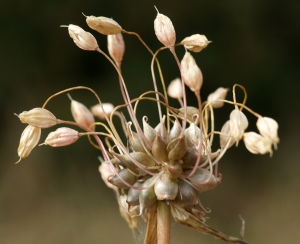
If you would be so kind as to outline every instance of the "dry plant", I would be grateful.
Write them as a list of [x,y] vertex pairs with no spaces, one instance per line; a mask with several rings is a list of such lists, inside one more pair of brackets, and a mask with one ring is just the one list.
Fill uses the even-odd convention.
[[[109,103],[103,103],[91,88],[80,86],[61,91],[49,97],[41,108],[35,108],[17,115],[22,123],[28,124],[21,136],[18,152],[20,159],[27,157],[40,140],[41,129],[57,125],[74,126],[78,127],[79,131],[66,127],[61,127],[50,133],[43,144],[55,147],[67,146],[77,141],[80,137],[87,136],[91,145],[101,151],[99,171],[106,185],[115,191],[119,205],[121,215],[128,223],[131,229],[137,228],[141,217],[147,224],[144,243],[170,244],[170,214],[178,222],[205,234],[209,234],[224,241],[235,243],[247,243],[242,239],[229,236],[217,231],[205,224],[205,214],[210,211],[201,205],[198,194],[212,189],[221,183],[222,176],[218,171],[219,162],[229,148],[243,140],[247,149],[254,154],[272,154],[272,147],[276,147],[279,140],[277,135],[278,125],[276,121],[267,117],[263,117],[246,106],[247,93],[243,86],[235,84],[232,89],[233,95],[232,101],[225,98],[229,89],[219,88],[208,96],[207,101],[201,101],[200,92],[203,81],[202,73],[190,52],[200,52],[210,43],[204,35],[196,34],[186,38],[177,44],[175,30],[171,21],[167,16],[158,13],[154,23],[155,35],[164,46],[153,53],[137,33],[126,31],[115,21],[109,18],[89,16],[85,18],[89,27],[107,36],[109,57],[98,45],[93,35],[76,25],[67,25],[70,36],[78,47],[84,50],[95,51],[105,56],[115,69],[118,75],[120,90],[125,103],[115,107]],[[145,92],[135,99],[131,99],[121,72],[121,64],[125,49],[125,45],[122,34],[135,35],[152,55],[151,70],[154,90]],[[71,98],[71,111],[75,122],[57,119],[54,114],[44,108],[48,102],[55,97],[79,89],[89,90],[98,100],[98,104],[89,109],[81,103]],[[181,78],[176,78],[166,87],[157,56],[162,50],[169,50],[177,62]],[[147,100],[155,103],[158,111],[159,121],[155,128],[150,125],[151,120],[145,113],[140,124],[136,116],[139,103]],[[225,103],[233,107],[228,120],[219,131],[215,129],[214,109],[222,107]],[[245,132],[248,126],[248,120],[243,111],[257,117],[257,132]],[[198,102],[198,107],[187,106],[186,93],[187,86],[194,93]],[[114,121],[117,116],[117,122],[121,121],[126,140],[122,140]],[[158,91],[154,68],[156,64],[163,90]],[[174,48],[185,47],[185,54],[180,62]],[[211,151],[216,133],[220,138],[218,151]],[[242,89],[245,98],[240,103],[236,99],[236,89]],[[178,100],[180,108],[171,107],[167,101],[170,97]],[[104,122],[95,122],[95,117]],[[95,129],[101,127],[103,131]]]

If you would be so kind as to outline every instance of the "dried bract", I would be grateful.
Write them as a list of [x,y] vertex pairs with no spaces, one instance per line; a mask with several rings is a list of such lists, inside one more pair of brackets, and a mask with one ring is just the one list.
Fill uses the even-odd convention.
[[70,24],[68,27],[68,29],[70,36],[73,40],[76,45],[83,50],[94,51],[98,48],[98,44],[95,38],[91,33],[84,31],[81,27],[74,25]]
[[91,16],[87,16],[86,19],[86,21],[88,25],[91,29],[95,30],[100,33],[106,35],[112,35],[119,34],[122,30],[121,26],[115,21],[113,19],[105,17],[100,16],[100,17]]
[[53,126],[57,124],[57,120],[55,116],[49,111],[43,108],[35,108],[28,111],[25,111],[18,115],[19,118],[22,123],[26,123],[33,126],[41,128],[48,128]]
[[186,49],[187,49],[194,52],[199,52],[206,48],[210,41],[208,41],[205,35],[195,34],[194,35],[184,38],[181,42],[182,46],[183,44]]

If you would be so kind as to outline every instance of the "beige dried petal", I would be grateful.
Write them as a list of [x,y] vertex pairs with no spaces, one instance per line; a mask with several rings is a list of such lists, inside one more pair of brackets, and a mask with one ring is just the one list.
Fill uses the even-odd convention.
[[212,103],[212,107],[215,108],[219,108],[223,106],[224,104],[224,102],[217,100],[224,100],[227,94],[228,90],[228,89],[221,87],[214,92],[209,95],[207,101],[208,103]]
[[75,121],[75,122],[84,127],[89,129],[94,130],[95,126],[94,124],[95,122],[93,115],[87,107],[81,103],[74,100],[72,100],[71,103],[71,112]]
[[49,133],[45,141],[45,145],[48,145],[52,147],[58,147],[67,146],[75,142],[79,139],[79,136],[78,131],[74,130],[70,128],[64,127],[60,127],[62,128],[58,128],[56,131]]
[[251,153],[256,154],[261,154],[272,153],[271,145],[272,145],[271,141],[258,134],[254,132],[246,132],[248,133],[244,133],[243,139],[246,147]]
[[109,118],[112,111],[113,111],[114,107],[114,105],[110,103],[102,103],[102,107],[100,104],[94,105],[91,109],[92,114],[102,120],[105,120],[105,113],[108,118]]
[[91,33],[85,31],[80,27],[72,24],[68,26],[68,29],[70,37],[71,37],[76,45],[83,50],[94,51],[98,48],[98,44],[95,38]]
[[113,35],[109,35],[107,36],[108,46],[108,50],[110,55],[116,63],[121,63],[125,50],[125,45],[122,34],[120,32],[119,34]]
[[262,136],[269,139],[272,143],[276,145],[279,141],[278,134],[278,124],[274,119],[266,117],[261,117],[258,119],[256,124],[259,131]]
[[35,108],[28,111],[25,111],[18,115],[19,118],[22,123],[26,123],[36,127],[43,128],[48,128],[53,126],[57,124],[57,120],[55,116],[49,111],[43,108]]
[[184,38],[181,42],[181,44],[185,46],[185,48],[191,51],[195,52],[199,52],[206,48],[210,41],[208,41],[205,35],[195,34],[194,35]]
[[158,13],[154,22],[154,27],[155,33],[158,39],[161,43],[167,47],[171,47],[174,46],[176,39],[176,33],[173,25],[171,20],[166,16],[162,14]]
[[243,136],[245,130],[248,126],[248,122],[247,118],[244,114],[244,113],[237,109],[235,109],[231,112],[230,117],[230,132],[232,137],[237,141],[241,140]]
[[21,136],[19,145],[18,150],[18,154],[21,160],[21,158],[23,158],[27,157],[35,146],[36,146],[39,141],[41,133],[41,128],[36,127],[29,125],[24,129],[24,130]]
[[122,31],[122,27],[115,21],[113,19],[101,16],[99,17],[91,16],[87,16],[86,19],[86,21],[88,25],[91,29],[95,30],[100,33],[106,35],[113,35],[118,34]]
[[173,80],[172,80],[168,87],[167,92],[170,97],[177,99],[179,99],[183,97],[182,84],[182,83],[180,79],[181,78],[177,78]]
[[189,52],[186,52],[181,62],[181,74],[185,84],[194,92],[195,92],[199,91],[202,85],[203,81],[203,77],[202,73],[200,69],[197,65],[194,58],[192,56]]

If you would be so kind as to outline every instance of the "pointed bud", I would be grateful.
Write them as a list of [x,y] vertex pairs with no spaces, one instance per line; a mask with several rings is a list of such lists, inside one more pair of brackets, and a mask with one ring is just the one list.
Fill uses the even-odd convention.
[[79,137],[78,131],[74,130],[70,128],[64,127],[60,127],[62,128],[59,128],[55,131],[50,133],[47,137],[45,141],[45,145],[48,145],[52,147],[58,147],[67,146],[77,141]]
[[113,174],[114,176],[114,173],[112,169],[110,168],[112,167],[109,163],[105,162],[102,162],[98,169],[101,176],[101,177],[106,185],[108,187],[116,191],[117,192],[118,192],[118,188],[110,183],[108,180],[108,178],[110,178]]
[[97,117],[101,120],[105,120],[105,113],[108,118],[109,118],[111,113],[112,112],[114,108],[113,104],[109,103],[102,103],[102,105],[98,104],[91,107],[91,111],[93,115]]
[[106,35],[111,35],[118,34],[120,33],[122,29],[120,25],[117,22],[110,18],[104,17],[87,16],[86,19],[86,21],[88,25],[91,29],[95,30],[100,33]]
[[231,138],[230,127],[230,121],[228,120],[223,126],[221,130],[220,139],[220,145],[222,149],[225,147],[228,142],[229,138],[231,141],[229,143],[228,148],[234,145],[236,141],[235,140],[232,136]]
[[107,36],[108,46],[108,50],[110,55],[116,63],[121,63],[125,50],[125,45],[122,34],[120,32],[119,34],[113,35],[109,35]]
[[178,137],[179,137],[182,132],[182,128],[177,118],[175,118],[175,121],[169,133],[169,138],[168,136],[169,141],[170,141]]
[[230,132],[232,137],[237,141],[241,140],[243,136],[245,130],[248,126],[248,122],[247,118],[244,114],[244,113],[237,109],[235,109],[231,112],[230,117],[230,123],[229,121],[230,128]]
[[158,39],[161,43],[167,47],[171,47],[174,46],[176,39],[176,35],[174,27],[170,19],[166,16],[162,14],[158,13],[154,22],[154,27],[155,33]]
[[175,201],[179,202],[182,205],[196,205],[199,203],[198,194],[196,190],[189,184],[182,180],[178,180],[178,193],[175,199]]
[[255,154],[265,154],[270,152],[271,155],[272,153],[271,145],[272,145],[271,141],[258,134],[254,132],[246,132],[248,133],[244,133],[243,137],[246,148],[252,153]]
[[195,60],[189,52],[186,52],[181,62],[181,74],[185,84],[194,92],[195,92],[199,91],[202,85],[203,81],[203,77],[202,73],[200,69],[197,65]]
[[165,141],[161,136],[157,134],[155,140],[153,142],[152,146],[152,150],[151,150],[154,157],[155,158],[159,161],[161,161],[163,162],[168,160],[168,154],[166,149],[167,147],[167,145]]
[[217,100],[224,100],[227,94],[228,91],[229,90],[222,87],[221,87],[216,90],[216,91],[212,93],[208,96],[207,101],[208,103],[212,103],[212,107],[215,108],[219,108],[223,106],[224,104],[224,102]]
[[256,124],[259,131],[262,136],[269,139],[275,146],[276,148],[276,144],[279,142],[278,133],[278,124],[274,119],[266,117],[260,117],[257,121],[257,123]]
[[210,41],[208,41],[205,35],[195,34],[189,37],[184,38],[181,42],[182,46],[183,44],[186,49],[187,49],[194,52],[199,52],[206,48]]
[[78,26],[70,24],[68,27],[69,34],[70,36],[73,40],[76,45],[83,50],[94,51],[98,48],[98,44],[94,36],[90,33],[85,31],[81,28]]
[[157,133],[154,128],[151,127],[147,122],[148,119],[145,115],[143,118],[143,131],[146,138],[150,143],[151,145],[152,143],[153,142],[155,138]]
[[153,184],[156,179],[156,177],[152,177],[148,179],[143,183],[143,188],[146,188],[142,190],[141,190],[139,194],[140,212],[140,214],[142,214],[145,208],[149,207],[149,206],[157,201],[157,198],[154,191],[154,186]]
[[181,80],[179,78],[175,78],[177,79],[172,80],[168,87],[167,92],[170,97],[177,99],[179,99],[183,97],[182,84]]
[[91,128],[89,129],[94,130],[95,126],[94,124],[95,122],[94,118],[90,110],[88,110],[86,106],[81,103],[74,100],[72,100],[71,103],[71,112],[75,122],[82,126],[86,128]]
[[22,158],[23,158],[27,157],[35,146],[36,146],[40,138],[41,132],[41,128],[36,127],[29,125],[24,129],[24,130],[21,136],[19,145],[18,150],[18,154],[20,158],[19,162]]
[[175,180],[171,179],[171,178],[168,174],[164,173],[156,180],[154,187],[155,194],[158,200],[173,200],[176,198],[178,191],[178,186]]
[[185,137],[182,133],[180,136],[176,138],[171,141],[170,142],[167,147],[168,157],[171,160],[178,160],[182,158],[186,153],[187,149],[187,145]]
[[53,126],[57,124],[57,120],[55,116],[49,111],[43,108],[35,108],[28,111],[25,111],[18,115],[19,118],[22,123],[26,123],[36,127],[43,128],[48,128]]
[[119,175],[115,175],[111,177],[108,178],[108,182],[118,187],[119,188],[124,189],[128,189],[129,187],[125,184],[124,183],[120,178],[120,177],[126,182],[131,185],[132,185],[137,181],[137,177],[130,172],[126,167],[125,169],[121,169],[118,173],[119,173]]

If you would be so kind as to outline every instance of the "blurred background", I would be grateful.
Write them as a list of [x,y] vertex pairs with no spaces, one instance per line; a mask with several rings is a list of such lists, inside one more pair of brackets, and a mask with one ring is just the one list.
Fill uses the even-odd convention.
[[[133,235],[119,214],[118,206],[113,192],[105,186],[98,172],[98,151],[89,145],[85,137],[72,146],[56,149],[44,146],[35,148],[29,157],[15,165],[20,135],[25,127],[14,114],[36,107],[40,107],[49,96],[63,89],[81,85],[90,87],[96,91],[104,102],[121,103],[117,74],[107,60],[97,53],[80,50],[69,37],[67,29],[59,26],[65,24],[76,24],[93,33],[102,49],[106,51],[106,37],[88,29],[82,14],[111,17],[119,23],[125,30],[138,32],[153,51],[161,47],[153,32],[153,22],[156,16],[155,6],[171,19],[176,30],[178,43],[187,36],[197,33],[204,34],[213,42],[200,54],[193,54],[204,75],[204,82],[201,94],[203,100],[219,86],[231,88],[235,83],[243,84],[248,92],[247,105],[255,111],[278,121],[280,141],[279,150],[274,152],[273,157],[249,154],[242,143],[228,151],[218,167],[223,176],[222,183],[216,189],[200,195],[202,204],[212,209],[207,224],[220,231],[238,237],[241,225],[239,214],[246,220],[246,240],[250,243],[262,244],[299,243],[300,211],[299,147],[300,101],[299,91],[300,17],[300,1],[259,1],[224,0],[146,1],[87,0],[83,1],[57,0],[39,1],[35,0],[17,1],[1,0],[0,5],[0,134],[0,243],[22,244],[51,243],[66,244],[93,243],[134,243]],[[151,57],[134,36],[124,36],[126,51],[123,63],[123,73],[132,98],[152,88],[150,68]],[[178,224],[172,223],[172,243],[198,243],[217,244],[222,242]],[[60,119],[71,120],[70,102],[65,94],[52,100],[47,107]],[[175,61],[169,52],[165,51],[158,56],[167,82],[179,76]],[[90,107],[96,103],[96,99],[87,91],[71,92],[72,97]],[[227,106],[217,112],[217,129],[227,120],[232,107]],[[157,124],[157,111],[146,109],[151,125]],[[248,131],[255,131],[255,118],[247,113],[250,125]],[[190,105],[196,104],[193,94],[189,93],[188,100]],[[51,130],[43,130],[41,141],[45,138]],[[177,53],[181,60],[184,50],[178,47]],[[178,106],[175,100],[171,105]]]

